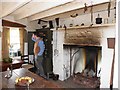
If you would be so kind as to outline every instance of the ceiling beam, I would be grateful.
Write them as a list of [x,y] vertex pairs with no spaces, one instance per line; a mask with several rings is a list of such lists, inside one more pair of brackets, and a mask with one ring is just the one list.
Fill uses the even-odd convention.
[[[54,7],[53,7],[49,9],[43,11],[30,16],[27,18],[30,18],[31,22],[33,20],[35,20],[46,17],[51,16],[56,14],[61,13],[72,10],[78,8],[80,8],[81,5],[78,3],[74,3],[74,1],[72,1],[67,3]],[[23,19],[22,18],[22,16],[21,15],[17,15],[16,17],[15,15],[15,20]],[[84,5],[84,4],[83,3],[83,5]]]
[[[29,17],[29,16],[35,15],[35,14],[40,13],[50,9],[49,10],[53,8],[56,8],[57,6],[60,6],[66,4],[66,3],[71,3],[71,2],[74,2],[74,0],[62,0],[62,1],[59,1],[59,0],[54,0],[53,2],[52,1],[46,2],[46,1],[41,1],[41,2],[32,2],[30,4],[31,7],[29,7],[29,5],[27,6],[25,6],[30,8],[30,10],[25,9],[25,7],[24,7],[24,10],[23,10],[24,12],[22,12],[20,11],[20,14],[16,14],[14,17],[15,17],[15,20],[23,19],[23,18]],[[23,8],[21,8],[21,11]],[[55,1],[57,1],[55,2]],[[32,8],[31,8],[32,7]]]
[[13,27],[27,27],[24,25],[19,23],[13,22],[6,20],[2,20],[2,26]]
[[[68,3],[68,4],[60,6],[58,6],[54,8],[50,9],[40,13],[30,16],[29,19],[31,21],[43,18],[48,17],[59,14],[67,12],[74,10],[81,9],[83,9],[84,5],[83,3],[83,6],[79,5],[81,3]],[[95,4],[98,5],[106,3],[109,3],[107,2],[103,2],[105,3]],[[91,6],[90,4],[89,7]]]
[[[2,16],[1,14],[0,18],[2,18],[9,15],[18,9],[24,6],[32,1],[33,0],[27,0],[24,2],[20,2],[15,5],[14,5],[6,11],[2,10]],[[13,1],[13,3],[14,3],[14,2]],[[3,7],[2,8],[3,10]]]

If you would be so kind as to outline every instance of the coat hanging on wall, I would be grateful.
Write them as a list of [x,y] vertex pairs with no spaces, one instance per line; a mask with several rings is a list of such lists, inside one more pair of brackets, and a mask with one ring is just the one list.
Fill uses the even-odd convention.
[[49,21],[49,27],[51,28],[55,28],[53,26],[53,22],[51,21]]
[[55,18],[56,24],[58,28],[59,26],[59,18]]
[[87,10],[87,4],[85,2],[84,6],[85,4],[84,10],[84,14]]
[[91,27],[93,24],[93,5],[91,3],[91,11],[90,9],[91,15]]

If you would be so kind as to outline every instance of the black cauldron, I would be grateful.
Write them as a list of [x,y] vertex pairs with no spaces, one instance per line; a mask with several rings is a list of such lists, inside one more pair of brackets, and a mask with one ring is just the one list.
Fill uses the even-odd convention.
[[102,22],[102,18],[96,18],[96,24],[101,24]]
[[99,13],[98,16],[96,19],[96,24],[101,24],[102,22],[102,17],[101,19]]

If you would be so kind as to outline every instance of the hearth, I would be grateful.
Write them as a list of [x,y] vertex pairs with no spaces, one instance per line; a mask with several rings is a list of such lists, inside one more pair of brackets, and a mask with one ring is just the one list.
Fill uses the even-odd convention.
[[94,77],[84,76],[83,73],[78,73],[74,75],[73,80],[76,84],[78,84],[82,86],[85,86],[85,88],[99,88],[100,86],[100,78],[98,77]]
[[[74,69],[73,71],[73,75],[70,76],[73,76],[73,81],[77,84],[83,85],[87,88],[96,88],[100,87],[100,77],[98,77],[98,74],[100,74],[100,66],[98,70],[98,67],[100,60],[101,62],[101,58],[102,57],[98,58],[99,57],[101,53],[100,53],[102,48],[101,47],[93,46],[86,46],[82,47],[79,47],[83,49],[83,53],[82,51],[84,58],[83,60],[84,62],[83,68],[84,67],[82,71],[83,72],[77,72],[76,74]],[[77,67],[78,66],[75,66],[79,64],[75,64],[74,63],[73,68]]]

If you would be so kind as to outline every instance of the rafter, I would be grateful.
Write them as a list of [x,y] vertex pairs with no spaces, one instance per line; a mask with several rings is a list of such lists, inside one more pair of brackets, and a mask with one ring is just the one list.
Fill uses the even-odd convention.
[[[65,0],[57,1],[59,0],[50,1],[46,2],[46,1],[41,0],[41,2],[34,2],[35,1],[33,0],[34,1],[30,3],[29,4],[29,5],[24,7],[19,10],[19,14],[17,14],[18,12],[17,13],[15,12],[16,13],[15,18],[15,19],[19,20],[17,19],[22,19],[36,14],[39,13],[43,12],[44,11],[48,10],[52,8],[54,8],[58,6],[60,6],[67,3],[73,2],[75,0]],[[29,11],[28,9],[29,7]],[[24,12],[21,12],[22,11]]]
[[[6,0],[3,2],[2,3],[2,15],[1,14],[0,18],[3,17],[2,18],[8,15],[9,15],[18,9],[24,6],[33,0],[25,0],[25,2],[14,2],[16,1],[10,2],[9,1],[7,2],[5,2]],[[3,6],[4,4],[3,3],[7,3],[9,6],[9,2],[11,4],[12,3],[14,4],[6,10],[6,7]]]

